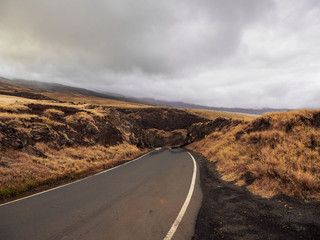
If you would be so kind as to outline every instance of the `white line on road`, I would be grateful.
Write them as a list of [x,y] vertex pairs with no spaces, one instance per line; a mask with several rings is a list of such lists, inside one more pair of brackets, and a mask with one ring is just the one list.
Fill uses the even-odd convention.
[[8,202],[1,204],[0,203],[0,207],[19,201],[23,200],[40,195],[44,193],[45,193],[62,188],[75,183],[82,181],[95,176],[102,174],[107,172],[118,168],[136,161],[151,153],[156,150],[151,151],[135,159],[125,163],[109,169],[103,171],[87,177],[71,182],[60,186],[43,191],[38,193],[34,194],[21,198]]
[[194,157],[188,152],[187,152],[191,157],[193,161],[194,168],[191,183],[190,188],[188,194],[184,203],[177,217],[174,222],[169,231],[165,237],[164,240],[171,240],[181,221],[184,215],[191,200],[195,186],[196,177],[197,171],[196,163]]

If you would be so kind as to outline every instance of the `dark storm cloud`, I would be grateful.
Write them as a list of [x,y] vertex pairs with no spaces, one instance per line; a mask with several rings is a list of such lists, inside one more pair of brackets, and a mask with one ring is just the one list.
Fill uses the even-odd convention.
[[[112,1],[108,0],[57,0],[53,1],[47,0],[0,0],[0,74],[11,77],[30,78],[45,81],[52,81],[100,90],[111,91],[133,96],[152,97],[170,100],[180,100],[209,105],[251,107],[285,107],[316,106],[314,89],[319,87],[316,80],[319,75],[318,64],[320,51],[316,43],[319,36],[319,5],[317,0],[303,1],[212,0],[193,1],[189,0],[155,1],[139,0],[135,1],[123,0]],[[295,100],[298,94],[306,95],[305,99],[299,102]],[[308,84],[299,88],[303,81]]]

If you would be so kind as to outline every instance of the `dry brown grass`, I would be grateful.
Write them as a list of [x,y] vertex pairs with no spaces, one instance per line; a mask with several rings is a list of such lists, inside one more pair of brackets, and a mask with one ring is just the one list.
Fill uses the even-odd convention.
[[239,185],[246,185],[247,188],[254,193],[266,197],[271,197],[280,193],[307,198],[314,198],[320,200],[320,126],[316,126],[316,118],[320,111],[305,111],[266,114],[249,123],[245,123],[210,134],[207,138],[192,144],[187,148],[200,152],[210,160],[216,163],[217,168],[222,174],[223,179],[229,181],[234,181]]
[[39,143],[35,147],[46,154],[47,158],[34,156],[28,150],[19,152],[17,151],[8,151],[1,153],[0,178],[0,197],[4,198],[10,196],[16,195],[29,189],[45,184],[49,184],[64,179],[72,179],[80,175],[97,172],[117,164],[117,163],[130,160],[146,152],[146,150],[142,150],[132,145],[126,143],[106,148],[100,145],[88,147],[65,148],[60,150],[56,150],[49,148],[47,144]]
[[0,113],[0,120],[2,121],[6,121],[12,119],[20,120],[19,119],[29,120],[33,118],[37,118],[38,116],[34,114],[23,114],[13,113],[3,112],[5,113]]
[[28,99],[28,100],[25,98],[13,96],[3,95],[0,94],[0,106],[4,106],[5,104],[5,106],[13,104],[22,103],[26,102],[26,101],[30,102],[34,102],[35,100]]
[[34,100],[28,100],[24,98],[11,96],[3,95],[0,94],[0,112],[18,112],[30,110],[29,109],[25,104],[34,102]]
[[206,110],[187,109],[184,110],[186,111],[199,116],[210,120],[214,120],[220,117],[227,118],[237,119],[242,120],[250,120],[256,118],[253,116],[241,114],[232,113],[216,111]]
[[47,109],[43,112],[44,116],[45,116],[49,118],[62,117],[64,116],[64,112],[56,109]]
[[79,112],[77,113],[66,117],[66,121],[70,123],[75,123],[79,122],[90,123],[88,122],[93,123],[94,121],[94,120],[92,116],[85,112]]

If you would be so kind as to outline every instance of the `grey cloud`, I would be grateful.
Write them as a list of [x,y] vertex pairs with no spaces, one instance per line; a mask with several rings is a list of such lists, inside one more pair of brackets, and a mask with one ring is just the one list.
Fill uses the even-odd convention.
[[1,25],[9,27],[9,33],[23,38],[27,35],[27,44],[39,44],[43,53],[36,52],[41,59],[46,57],[47,52],[55,57],[56,52],[63,57],[72,55],[75,60],[87,66],[112,69],[121,72],[138,68],[147,73],[176,73],[196,65],[205,65],[224,58],[232,54],[238,46],[242,28],[269,9],[270,5],[265,8],[265,3],[253,0],[248,0],[237,2],[228,0],[224,1],[141,1],[104,1],[100,0],[92,1],[64,1],[60,0],[54,1],[33,0],[29,1],[9,1],[3,1],[1,9],[4,20]]
[[[214,106],[239,107],[315,107],[319,105],[315,99],[320,86],[316,83],[319,76],[320,50],[318,43],[320,36],[320,1],[312,0],[303,1],[293,0],[274,1],[270,0],[259,1],[253,0],[201,0],[197,1],[185,0],[148,1],[110,0],[54,0],[0,0],[0,75],[22,78],[30,78],[43,81],[52,81],[99,90],[111,91],[137,97],[155,97],[167,100],[178,100]],[[297,100],[299,96],[303,96],[302,100]]]

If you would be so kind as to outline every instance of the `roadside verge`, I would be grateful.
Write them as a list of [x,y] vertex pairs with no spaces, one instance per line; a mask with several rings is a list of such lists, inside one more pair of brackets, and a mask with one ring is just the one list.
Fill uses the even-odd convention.
[[208,161],[200,154],[189,150],[195,158],[198,163],[200,170],[200,176],[203,195],[202,206],[198,215],[195,232],[193,239],[198,240],[221,239],[320,239],[320,203],[310,202],[306,202],[299,198],[295,198],[284,195],[279,195],[270,199],[266,199],[252,194],[244,187],[239,187],[230,182],[226,182],[222,180],[213,163]]

